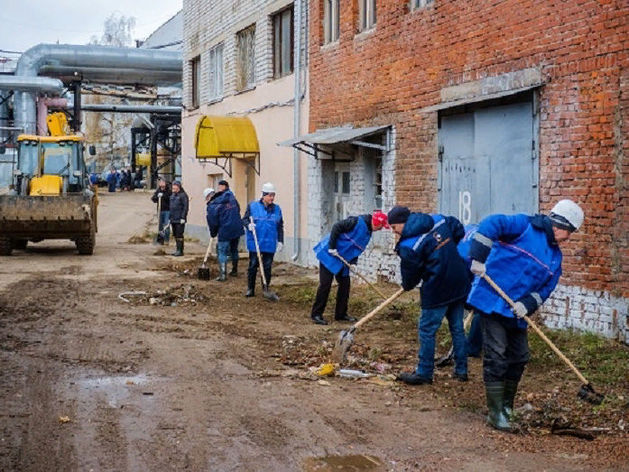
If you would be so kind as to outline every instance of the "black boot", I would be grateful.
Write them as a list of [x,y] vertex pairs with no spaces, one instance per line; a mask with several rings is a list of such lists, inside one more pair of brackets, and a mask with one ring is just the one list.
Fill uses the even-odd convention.
[[232,261],[232,269],[229,275],[233,277],[237,277],[238,261],[236,260],[234,261]]
[[517,391],[519,382],[512,380],[505,380],[504,394],[503,399],[503,409],[505,416],[508,420],[512,420],[513,416],[514,401]]
[[421,376],[415,372],[405,372],[399,374],[395,379],[401,381],[410,385],[419,385],[432,384],[434,380]]
[[504,405],[504,398],[505,384],[503,380],[499,382],[487,382],[485,383],[488,412],[487,423],[497,430],[510,432],[512,429],[508,419],[505,415],[503,407]]
[[224,262],[223,263],[219,263],[219,275],[216,279],[216,281],[226,281],[227,269],[227,264],[228,263]]
[[245,295],[247,297],[253,297],[255,294],[255,279],[256,275],[254,272],[253,276],[250,274],[248,274],[248,286],[247,291]]
[[183,238],[176,238],[176,250],[171,255],[176,257],[183,256],[183,250],[184,242]]

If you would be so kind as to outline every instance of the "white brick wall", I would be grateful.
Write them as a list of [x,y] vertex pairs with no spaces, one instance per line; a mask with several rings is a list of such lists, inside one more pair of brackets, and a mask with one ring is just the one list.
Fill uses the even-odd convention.
[[597,333],[609,338],[615,338],[629,345],[629,300],[621,297],[616,297],[605,291],[595,291],[580,287],[559,285],[550,298],[543,306],[542,311],[544,322],[549,327],[562,329],[571,328],[579,330]]

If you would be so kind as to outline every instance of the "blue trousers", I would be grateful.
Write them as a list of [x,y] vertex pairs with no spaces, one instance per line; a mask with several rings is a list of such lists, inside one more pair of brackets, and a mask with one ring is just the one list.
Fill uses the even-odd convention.
[[218,260],[219,264],[223,264],[227,262],[228,258],[231,258],[233,264],[238,262],[239,255],[238,250],[239,238],[234,238],[234,239],[223,241],[219,240],[217,244]]
[[165,211],[160,211],[159,222],[159,232],[162,232],[164,241],[168,243],[170,235],[170,225],[169,227],[170,214],[169,209]]
[[467,357],[463,324],[464,304],[462,300],[443,306],[426,309],[422,309],[421,317],[418,322],[418,334],[420,346],[418,357],[419,357],[419,362],[415,372],[420,376],[428,379],[433,379],[434,367],[435,341],[437,331],[441,325],[443,318],[447,318],[450,331],[453,343],[455,363],[455,373],[461,375],[467,374]]

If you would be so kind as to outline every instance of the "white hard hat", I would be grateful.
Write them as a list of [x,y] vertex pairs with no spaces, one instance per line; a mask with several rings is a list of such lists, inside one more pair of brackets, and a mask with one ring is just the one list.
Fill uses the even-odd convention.
[[563,227],[572,231],[578,230],[584,221],[584,213],[580,206],[573,201],[568,199],[564,199],[556,203],[552,209],[549,216],[555,225],[559,227]]
[[207,199],[208,196],[215,193],[215,190],[212,188],[205,188],[203,192],[203,198],[206,199]]
[[262,192],[265,193],[276,193],[276,189],[274,185],[272,183],[268,182],[262,186]]

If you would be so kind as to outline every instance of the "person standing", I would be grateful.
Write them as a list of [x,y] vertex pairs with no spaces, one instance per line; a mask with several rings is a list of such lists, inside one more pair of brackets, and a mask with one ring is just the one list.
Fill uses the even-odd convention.
[[[262,260],[264,273],[266,278],[267,288],[270,284],[272,264],[275,253],[283,251],[284,237],[283,219],[281,208],[274,202],[276,194],[275,186],[268,181],[262,187],[262,195],[260,199],[249,203],[242,221],[247,230],[246,234],[247,248],[249,252],[248,283],[245,297],[253,297],[255,293],[255,281],[259,264],[253,234],[253,230],[255,229]],[[278,300],[277,295],[273,294],[275,300]],[[253,223],[249,220],[253,217]]]
[[[480,316],[483,340],[483,373],[488,411],[487,424],[498,430],[511,431],[511,416],[519,382],[529,358],[527,324],[523,317],[534,313],[550,295],[555,288],[561,275],[562,253],[560,247],[582,225],[584,218],[583,210],[573,201],[565,199],[558,202],[548,215],[539,214],[532,216],[523,214],[509,215],[494,214],[482,220],[471,244],[470,253],[472,259],[471,270],[476,276],[467,301]],[[514,309],[483,279],[486,274],[516,303]]]
[[113,193],[116,191],[117,177],[116,171],[112,168],[107,176],[106,180],[108,185],[108,192]]
[[184,234],[189,206],[189,199],[179,180],[175,180],[172,184],[172,193],[170,197],[169,207],[170,211],[170,220],[174,237],[176,242],[176,250],[171,254],[174,256],[184,256]]
[[372,232],[388,228],[387,215],[379,211],[370,214],[351,216],[334,224],[330,234],[324,237],[313,249],[319,262],[319,284],[316,296],[311,312],[311,319],[315,324],[324,325],[328,324],[323,315],[328,299],[332,281],[336,278],[338,285],[335,312],[335,321],[342,321],[353,322],[357,320],[347,314],[350,289],[350,278],[349,269],[340,258],[341,257],[351,264],[356,264],[359,256],[363,253],[371,238]]
[[397,379],[412,385],[432,384],[434,369],[435,337],[444,317],[447,318],[453,342],[455,362],[454,378],[460,381],[468,381],[467,357],[463,324],[464,303],[470,289],[470,280],[468,268],[456,249],[457,245],[465,234],[463,225],[455,217],[411,212],[407,207],[395,206],[388,214],[389,223],[394,232],[401,236],[395,248],[401,260],[402,287],[407,291],[411,290],[421,282],[421,315],[418,322],[419,352],[419,361],[414,372],[400,374]]
[[237,276],[238,262],[239,257],[238,252],[238,247],[241,236],[245,234],[240,214],[240,206],[233,193],[230,189],[227,181],[222,180],[218,182],[218,191],[209,200],[207,207],[207,222],[210,229],[211,237],[218,237],[217,250],[217,256],[219,267],[219,277],[215,280],[220,281],[225,281],[227,274],[227,263],[228,257],[231,258],[232,264],[231,276]]
[[[156,203],[159,209],[158,234],[156,240],[159,244],[169,244],[170,230],[169,224],[170,218],[170,199],[172,192],[169,184],[164,177],[159,177],[158,186],[150,199],[155,203]],[[129,176],[129,181],[131,181],[130,174]]]

